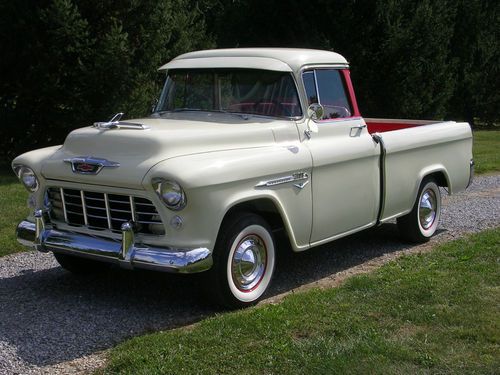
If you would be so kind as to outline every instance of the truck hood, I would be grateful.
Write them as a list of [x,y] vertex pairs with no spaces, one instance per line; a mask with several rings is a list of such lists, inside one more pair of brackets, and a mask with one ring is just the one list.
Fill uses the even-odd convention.
[[[271,146],[275,144],[273,128],[290,125],[290,121],[280,121],[265,119],[241,119],[237,116],[210,113],[204,114],[197,113],[196,116],[185,114],[176,118],[152,118],[128,120],[127,121],[145,125],[146,129],[132,129],[126,128],[104,129],[92,127],[81,128],[70,133],[66,139],[64,145],[43,163],[41,173],[47,179],[61,180],[91,184],[124,187],[142,189],[142,181],[147,172],[156,164],[167,159],[187,155],[225,150]],[[77,157],[91,157],[95,159],[103,159],[120,165],[117,167],[105,167],[96,174],[87,174],[75,173],[69,160]]]

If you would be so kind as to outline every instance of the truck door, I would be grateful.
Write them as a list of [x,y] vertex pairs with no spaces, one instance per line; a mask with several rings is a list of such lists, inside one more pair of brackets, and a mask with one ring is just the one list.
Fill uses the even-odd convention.
[[335,237],[368,227],[375,224],[379,201],[379,151],[368,132],[364,121],[357,111],[353,112],[353,107],[347,86],[348,75],[341,70],[320,68],[303,71],[302,77],[309,104],[320,103],[324,109],[323,117],[317,120],[318,132],[311,134],[309,139],[305,141],[312,155],[313,164],[312,177],[313,211],[313,223],[310,242],[314,243],[331,240]]

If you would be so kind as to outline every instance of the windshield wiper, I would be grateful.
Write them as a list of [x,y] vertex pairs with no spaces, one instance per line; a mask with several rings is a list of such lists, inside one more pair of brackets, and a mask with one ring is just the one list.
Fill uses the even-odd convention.
[[249,120],[248,119],[253,116],[251,114],[236,112],[232,112],[221,109],[217,110],[200,109],[196,108],[175,108],[175,109],[156,112],[152,113],[160,116],[167,113],[188,112],[192,111],[195,112],[209,112],[222,113],[240,117],[241,118],[245,120]]
[[248,120],[252,115],[250,114],[238,112],[233,112],[227,111],[223,109],[219,109],[221,110],[214,110],[214,112],[218,112],[232,115],[237,116],[245,120]]
[[171,112],[176,112],[193,111],[198,111],[196,112],[202,111],[206,111],[201,109],[195,108],[190,108],[184,107],[186,108],[176,108],[170,111]]

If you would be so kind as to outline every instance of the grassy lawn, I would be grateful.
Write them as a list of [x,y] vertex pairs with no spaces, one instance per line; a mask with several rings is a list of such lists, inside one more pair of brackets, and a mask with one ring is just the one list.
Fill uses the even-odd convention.
[[[26,202],[28,194],[9,169],[8,171],[0,171],[0,256],[24,250],[15,239],[15,229],[18,222],[27,215],[28,211],[26,207]],[[500,158],[499,154],[500,146],[500,131],[478,131],[474,133],[474,156],[477,174],[495,172],[500,172]]]
[[407,256],[386,265],[373,273],[351,277],[342,287],[323,290],[314,290],[289,296],[281,303],[220,315],[204,320],[192,327],[157,333],[131,339],[113,348],[107,368],[97,371],[101,374],[161,374],[321,374],[350,373],[361,374],[458,373],[496,373],[500,367],[500,318],[498,311],[500,300],[500,229],[445,244],[426,254]]
[[0,256],[24,250],[25,248],[16,242],[15,234],[15,230],[19,222],[28,215],[27,201],[28,197],[28,193],[15,176],[12,171],[3,171],[0,175]]
[[500,172],[500,131],[478,131],[474,132],[474,144],[473,151],[475,163],[475,172],[478,174],[493,172]]

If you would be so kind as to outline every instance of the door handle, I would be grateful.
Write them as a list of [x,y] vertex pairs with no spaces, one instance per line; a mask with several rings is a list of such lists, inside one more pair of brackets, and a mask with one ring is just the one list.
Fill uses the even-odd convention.
[[363,129],[367,127],[367,125],[365,124],[361,124],[350,128],[350,137],[358,137],[360,136]]
[[363,129],[367,127],[367,125],[365,124],[362,124],[355,126],[350,129]]

